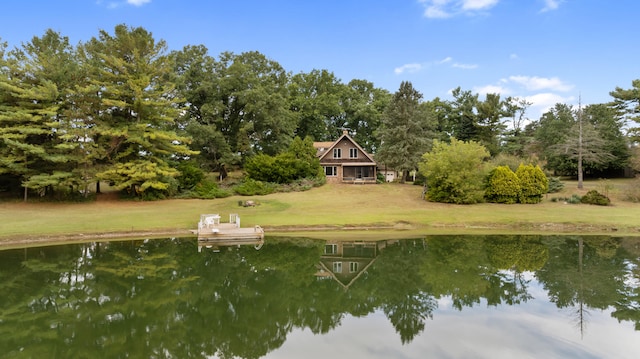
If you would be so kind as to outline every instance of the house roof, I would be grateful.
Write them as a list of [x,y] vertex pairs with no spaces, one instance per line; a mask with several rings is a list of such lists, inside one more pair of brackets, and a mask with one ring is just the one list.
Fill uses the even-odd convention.
[[331,153],[333,148],[345,138],[351,142],[371,163],[365,163],[368,164],[375,163],[373,156],[363,149],[353,138],[348,135],[348,131],[343,130],[343,135],[333,142],[314,142],[313,145],[317,150],[316,154],[320,159],[321,163],[325,156],[329,153]]
[[314,142],[313,145],[315,149],[316,147],[316,156],[321,158],[325,151],[334,144],[334,142]]

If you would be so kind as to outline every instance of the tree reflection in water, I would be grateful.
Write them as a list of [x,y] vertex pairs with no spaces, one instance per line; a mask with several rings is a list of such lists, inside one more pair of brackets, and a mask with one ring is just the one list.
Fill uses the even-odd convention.
[[1,251],[0,256],[0,278],[2,282],[0,312],[0,351],[8,357],[91,357],[99,353],[103,357],[222,357],[260,358],[281,347],[293,330],[306,329],[315,334],[325,334],[338,327],[345,316],[363,317],[378,311],[383,312],[405,345],[427,330],[429,320],[437,316],[438,302],[447,298],[458,311],[481,305],[493,307],[519,305],[534,299],[529,288],[534,277],[558,308],[571,310],[581,333],[585,329],[588,310],[612,309],[612,316],[621,321],[630,321],[640,330],[638,254],[634,239],[606,237],[528,236],[430,236],[424,238],[370,242],[338,242],[268,237],[265,245],[258,251],[251,246],[223,248],[218,252],[204,250],[199,254],[195,239],[176,239],[95,243]]

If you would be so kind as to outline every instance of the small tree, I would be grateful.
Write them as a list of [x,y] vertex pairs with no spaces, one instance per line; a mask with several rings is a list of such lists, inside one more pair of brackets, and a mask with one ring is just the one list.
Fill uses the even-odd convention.
[[452,139],[450,144],[435,140],[432,151],[424,154],[419,165],[420,171],[426,178],[428,199],[438,202],[464,204],[469,204],[481,202],[484,196],[484,180],[487,174],[484,160],[490,156],[485,147],[474,141],[465,142]]
[[512,204],[517,203],[520,195],[521,189],[520,181],[514,172],[507,166],[498,166],[492,170],[487,180],[487,188],[484,195],[489,202]]
[[548,192],[548,179],[539,166],[527,165],[521,164],[515,173],[521,184],[520,203],[540,203],[543,195]]

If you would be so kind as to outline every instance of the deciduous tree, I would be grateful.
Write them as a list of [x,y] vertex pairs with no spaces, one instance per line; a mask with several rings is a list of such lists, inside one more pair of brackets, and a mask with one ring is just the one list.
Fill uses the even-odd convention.
[[334,140],[337,133],[346,125],[343,101],[346,95],[347,88],[333,73],[326,70],[313,70],[308,73],[298,73],[292,77],[290,86],[291,96],[291,109],[297,120],[296,135],[302,138],[309,136],[316,141],[329,141]]
[[380,145],[380,141],[375,137],[375,132],[380,126],[382,119],[382,115],[391,100],[392,96],[387,90],[376,88],[373,83],[365,80],[353,79],[347,85],[346,98],[343,100],[345,112],[345,125],[353,135],[354,140],[364,149],[370,153],[375,153]]
[[187,46],[179,51],[173,51],[171,55],[176,76],[176,89],[184,100],[181,105],[186,109],[178,119],[178,128],[183,128],[192,139],[190,149],[201,152],[195,158],[200,167],[206,171],[219,171],[223,179],[226,175],[226,168],[239,164],[241,159],[232,151],[228,140],[230,136],[225,136],[221,130],[221,102],[218,87],[220,73],[216,71],[216,60],[208,54],[208,49],[202,45],[197,46]]
[[286,149],[293,138],[296,127],[296,119],[289,107],[289,75],[280,64],[255,51],[238,55],[228,52],[222,53],[215,64],[216,80],[214,88],[216,100],[213,105],[214,123],[221,132],[229,145],[232,153],[238,153],[243,158],[259,152],[274,155]]
[[464,204],[471,204],[481,202],[484,196],[484,181],[488,173],[483,163],[490,155],[486,148],[474,141],[464,142],[453,138],[450,144],[436,140],[431,151],[423,155],[420,165],[420,173],[426,177],[428,199],[437,202]]

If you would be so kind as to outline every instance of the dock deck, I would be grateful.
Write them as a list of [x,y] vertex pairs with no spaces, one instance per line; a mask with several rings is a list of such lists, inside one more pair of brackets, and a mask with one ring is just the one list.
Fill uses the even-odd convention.
[[221,240],[238,241],[238,245],[240,241],[249,241],[264,240],[264,231],[261,227],[257,225],[253,227],[245,228],[240,227],[240,217],[236,214],[231,214],[230,219],[228,223],[221,223],[219,214],[202,214],[198,225],[198,229],[194,231],[197,235],[199,241],[212,240]]

